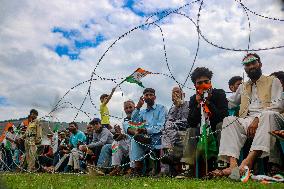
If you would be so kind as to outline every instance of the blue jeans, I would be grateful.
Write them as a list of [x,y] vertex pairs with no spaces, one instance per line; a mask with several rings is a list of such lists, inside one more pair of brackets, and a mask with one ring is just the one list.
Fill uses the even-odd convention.
[[106,167],[110,167],[111,166],[112,152],[112,148],[111,150],[112,144],[106,144],[102,147],[97,164],[97,166],[102,168]]

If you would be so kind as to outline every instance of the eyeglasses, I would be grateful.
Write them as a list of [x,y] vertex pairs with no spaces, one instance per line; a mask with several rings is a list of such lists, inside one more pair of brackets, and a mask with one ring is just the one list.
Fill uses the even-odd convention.
[[206,84],[210,84],[212,82],[209,80],[204,80],[196,82],[197,85],[200,85],[204,83]]

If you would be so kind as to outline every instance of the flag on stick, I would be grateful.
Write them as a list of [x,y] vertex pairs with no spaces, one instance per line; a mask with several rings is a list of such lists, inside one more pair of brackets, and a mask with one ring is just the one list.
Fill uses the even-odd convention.
[[144,77],[149,74],[150,74],[152,73],[141,68],[138,68],[134,73],[127,77],[126,78],[126,79],[121,82],[121,83],[125,81],[129,82],[130,83],[135,83],[141,87],[145,88],[140,80]]

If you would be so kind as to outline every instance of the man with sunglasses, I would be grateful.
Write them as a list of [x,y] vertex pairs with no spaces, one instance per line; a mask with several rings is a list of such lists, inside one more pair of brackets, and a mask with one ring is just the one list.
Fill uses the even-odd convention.
[[[282,106],[282,87],[280,82],[277,78],[269,76],[264,76],[261,69],[262,65],[260,58],[256,53],[249,53],[244,57],[242,62],[246,73],[250,80],[240,85],[235,95],[234,95],[228,99],[230,107],[240,105],[239,118],[232,116],[226,117],[223,122],[219,152],[220,159],[230,163],[230,167],[222,170],[216,170],[212,172],[215,176],[230,175],[231,178],[235,179],[239,179],[240,175],[244,174],[246,165],[250,169],[252,168],[254,160],[259,157],[265,157],[270,155],[269,159],[271,162],[279,160],[277,153],[273,152],[278,148],[275,148],[275,140],[270,136],[269,131],[276,130],[278,124],[276,118],[283,107]],[[237,159],[239,159],[241,149],[248,137],[253,139],[248,156],[244,159],[239,167],[238,166]]]
[[[201,119],[201,101],[204,102],[204,105],[210,113],[209,119],[211,128],[213,132],[222,125],[221,123],[228,114],[228,104],[225,93],[224,89],[216,89],[212,87],[211,81],[213,74],[208,68],[202,67],[198,67],[192,72],[191,79],[196,89],[196,94],[190,97],[189,106],[189,110],[188,121],[189,127],[187,135],[184,146],[184,151],[183,157],[181,161],[190,166],[183,175],[180,175],[176,178],[183,178],[189,176],[194,176],[189,172],[193,170],[193,166],[195,162],[196,149],[198,140],[195,137],[200,135]],[[209,167],[209,171],[213,169],[213,167]],[[213,165],[213,162],[208,164]]]

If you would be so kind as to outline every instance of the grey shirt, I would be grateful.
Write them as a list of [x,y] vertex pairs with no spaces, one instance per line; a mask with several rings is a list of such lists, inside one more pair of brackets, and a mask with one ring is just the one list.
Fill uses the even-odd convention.
[[188,119],[189,109],[189,103],[190,102],[186,101],[179,107],[173,106],[169,111],[165,125],[164,129],[162,132],[162,144],[163,148],[168,148],[166,147],[172,146],[180,139],[178,131],[185,131],[188,126],[187,117]]
[[92,141],[88,146],[89,148],[93,148],[97,146],[102,146],[106,144],[111,144],[113,141],[113,135],[107,128],[103,128],[101,132],[99,133],[94,132],[93,136],[93,140]]

